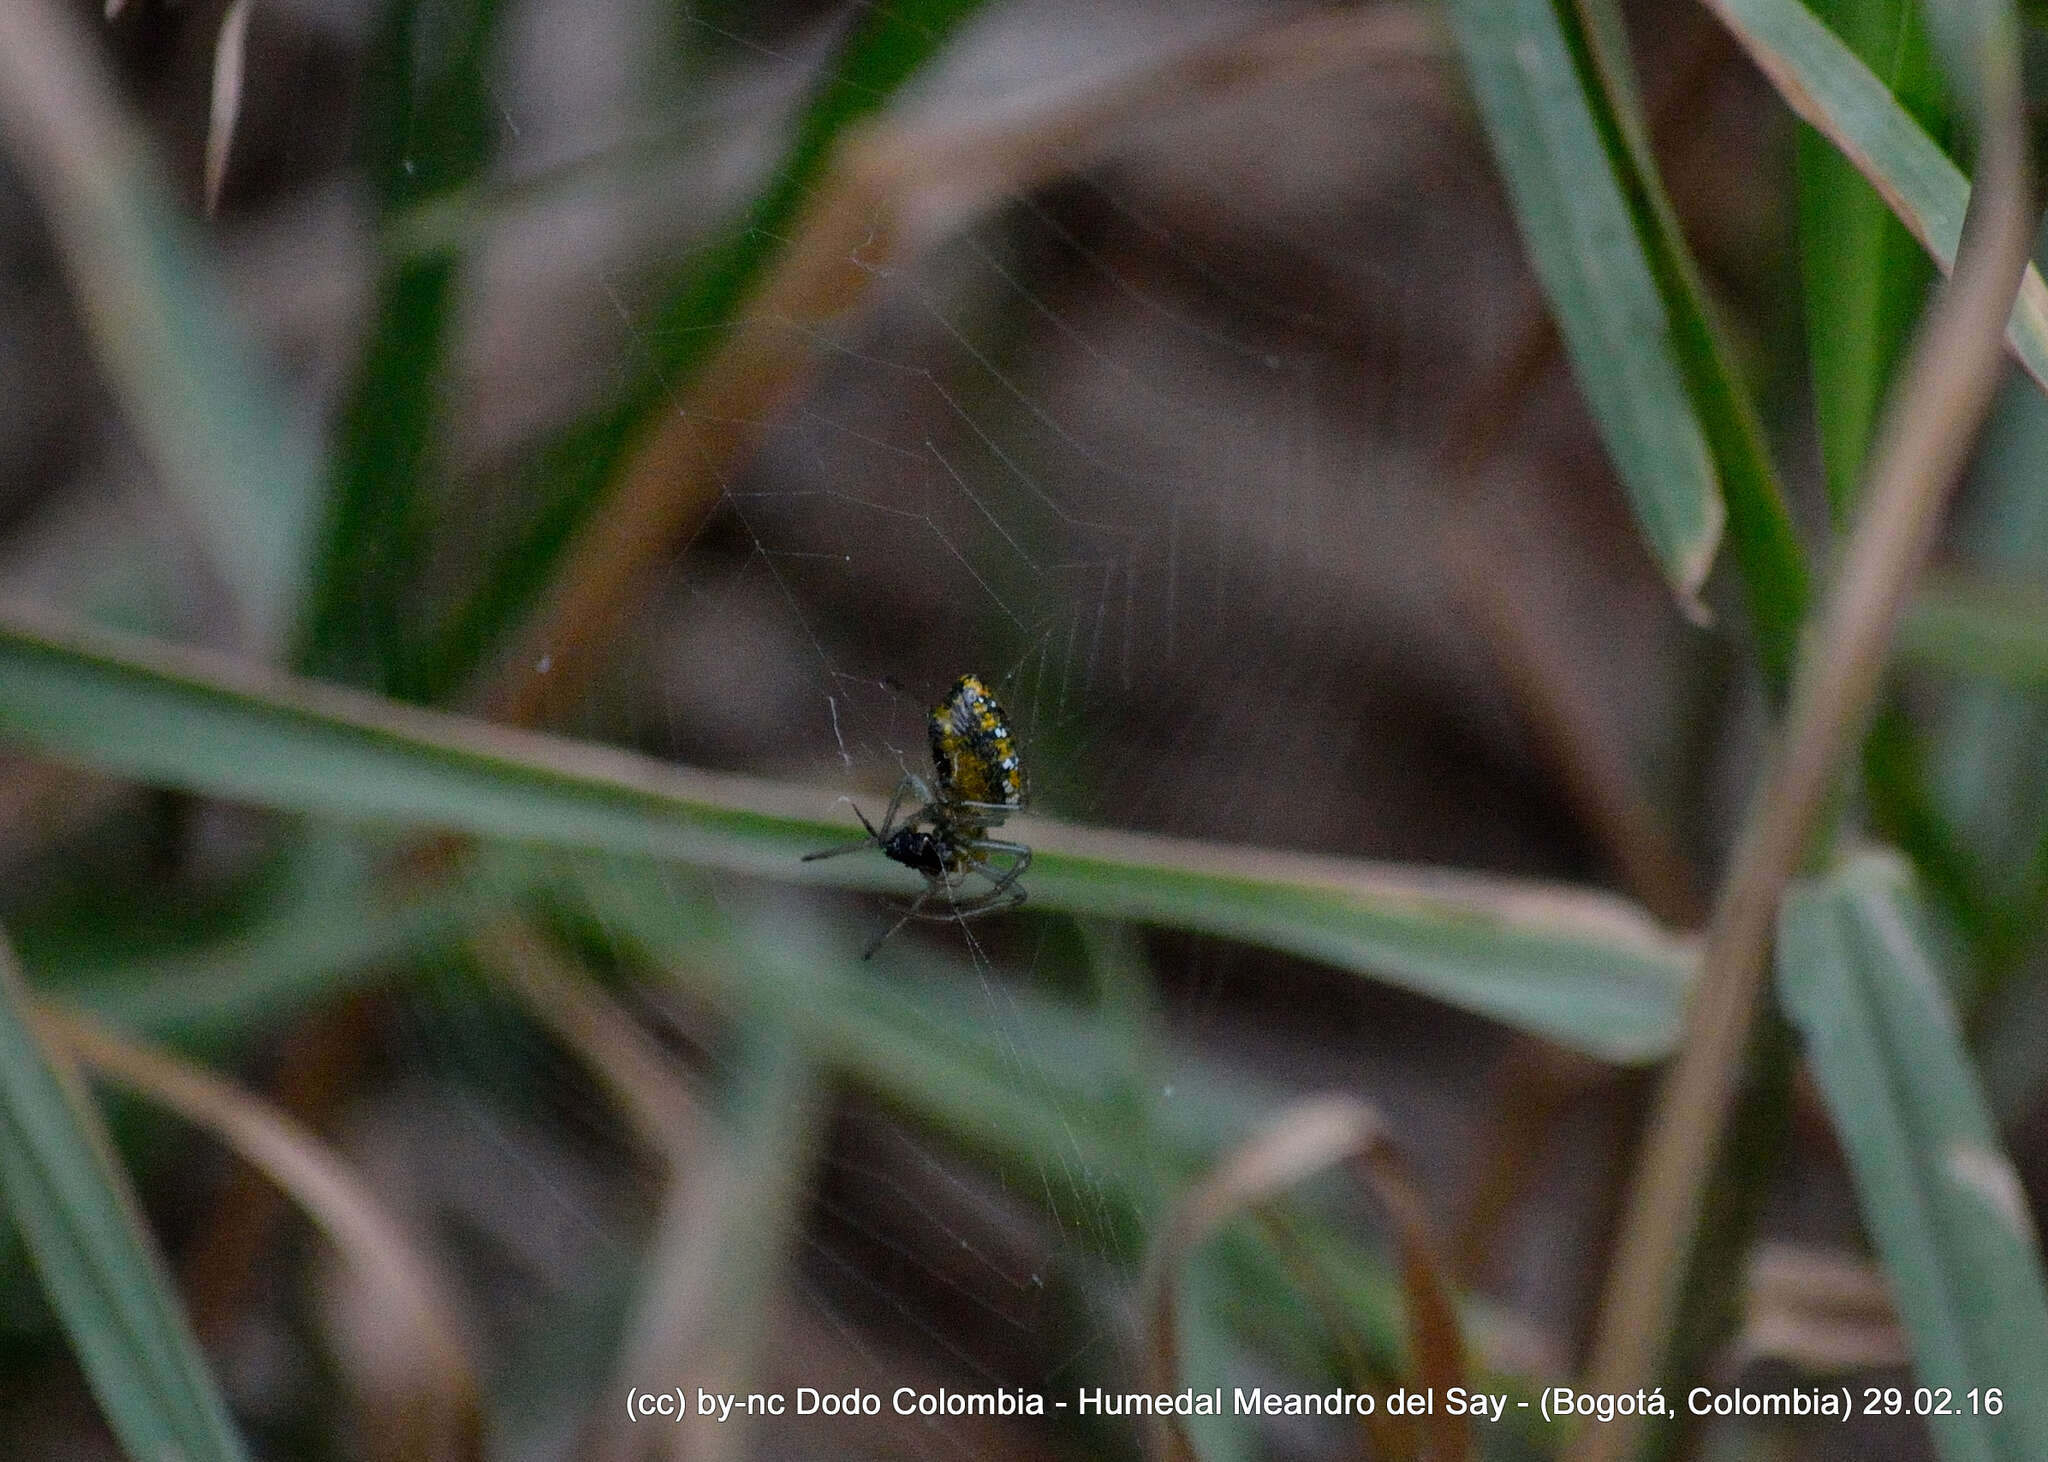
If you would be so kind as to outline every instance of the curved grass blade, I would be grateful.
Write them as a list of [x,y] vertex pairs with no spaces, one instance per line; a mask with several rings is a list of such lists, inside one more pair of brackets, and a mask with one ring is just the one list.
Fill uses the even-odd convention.
[[1805,571],[1781,492],[1762,446],[1753,408],[1730,370],[1701,302],[1692,265],[1655,175],[1616,18],[1609,6],[1536,0],[1453,0],[1449,11],[1495,155],[1510,191],[1525,240],[1588,401],[1644,534],[1682,608],[1704,618],[1698,595],[1729,526],[1764,664],[1774,682],[1789,666],[1807,589]]
[[442,1277],[401,1223],[374,1198],[363,1174],[300,1122],[244,1088],[168,1053],[138,1045],[60,1006],[45,1006],[37,1017],[45,1035],[101,1078],[196,1125],[263,1175],[315,1222],[349,1268],[379,1320],[376,1341],[386,1359],[402,1356],[377,1383],[386,1409],[398,1418],[389,1423],[387,1454],[431,1458],[482,1458],[485,1426],[475,1363],[453,1320]]
[[[2034,1457],[2048,1453],[2048,1298],[2026,1196],[1997,1135],[1926,934],[1917,894],[1900,861],[1866,854],[1794,891],[1781,914],[1777,963],[1779,996],[1800,1032],[1854,1173],[1865,1223],[1883,1259],[1922,1385],[1946,1391],[1953,1414],[1928,1419],[1936,1443],[1946,1458]],[[1984,1403],[1995,1391],[1998,1410]]]
[[[1361,1183],[1385,1214],[1402,1273],[1411,1330],[1409,1369],[1403,1378],[1433,1393],[1463,1386],[1466,1380],[1466,1345],[1427,1209],[1377,1110],[1349,1096],[1317,1096],[1301,1101],[1276,1115],[1262,1132],[1238,1145],[1179,1197],[1159,1236],[1143,1282],[1148,1380],[1155,1392],[1168,1393],[1184,1383],[1177,1285],[1182,1271],[1216,1232],[1232,1221],[1276,1202],[1284,1193],[1325,1170],[1356,1164]],[[1381,1450],[1405,1450],[1450,1462],[1471,1456],[1473,1439],[1469,1421],[1435,1412],[1411,1421],[1412,1430],[1395,1423],[1369,1433]],[[1195,1452],[1186,1430],[1170,1414],[1155,1420],[1152,1453],[1181,1462],[1194,1462]]]
[[[560,849],[665,858],[785,882],[903,892],[907,873],[881,857],[801,862],[801,854],[845,839],[846,825],[819,817],[834,801],[823,791],[684,769],[600,747],[516,732],[275,675],[210,656],[57,625],[18,608],[0,615],[0,738],[132,779],[284,809],[389,826],[446,829]],[[1021,820],[1013,826],[1035,849],[1029,884],[1035,906],[1149,921],[1247,940],[1396,982],[1617,1061],[1654,1059],[1672,1040],[1691,959],[1687,947],[1622,899],[1498,878],[1209,845]]]
[[[1798,0],[1705,0],[1731,30],[1794,112],[1833,142],[1860,171],[1944,272],[1952,269],[1970,194],[1970,182],[1869,68]],[[2008,323],[2007,338],[2012,353],[2027,374],[2048,391],[2048,284],[2030,263]]]
[[158,1258],[136,1204],[99,1128],[97,1115],[69,1071],[53,1063],[34,1029],[35,1016],[9,950],[0,944],[0,1194],[26,1240],[31,1260],[110,1426],[129,1456],[205,1462],[241,1462],[245,1455]]

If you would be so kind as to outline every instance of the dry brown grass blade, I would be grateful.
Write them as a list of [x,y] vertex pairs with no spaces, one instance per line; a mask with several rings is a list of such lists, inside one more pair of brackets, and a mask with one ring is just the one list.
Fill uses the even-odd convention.
[[[518,920],[506,920],[472,939],[472,948],[534,1019],[579,1057],[612,1095],[660,1172],[665,1192],[650,1255],[642,1308],[605,1396],[622,1396],[658,1377],[663,1385],[680,1385],[685,1374],[710,1381],[698,1352],[711,1341],[694,1322],[715,1287],[708,1269],[716,1260],[719,1214],[729,1209],[736,1184],[733,1157],[668,1057],[640,1025],[600,991],[538,931]],[[682,1417],[655,1427],[620,1424],[611,1405],[598,1405],[586,1423],[577,1454],[594,1462],[624,1462],[662,1454],[705,1460],[725,1455],[742,1441],[743,1429]],[[735,1378],[722,1374],[715,1378],[726,1391]]]
[[[204,1342],[224,1338],[241,1312],[286,1203],[276,1187],[251,1167],[239,1165],[227,1176],[195,1231],[195,1243],[180,1264],[179,1277],[196,1332]],[[369,1040],[376,997],[360,992],[322,1010],[313,1028],[294,1031],[282,1047],[264,1097],[272,1107],[303,1128],[316,1129],[332,1116],[349,1073],[358,1069]]]
[[[1871,711],[1889,641],[1938,528],[1953,486],[2005,369],[2004,330],[2028,257],[2034,222],[2028,196],[2026,143],[2015,57],[2000,57],[1987,75],[1973,210],[1955,270],[1920,329],[1875,443],[1858,514],[1833,582],[1797,657],[1786,723],[1744,823],[1719,894],[1681,1045],[1653,1111],[1588,1367],[1587,1389],[1621,1395],[1658,1384],[1710,1177],[1718,1166],[1761,1002],[1779,903],[1814,839],[1836,779]],[[1615,1462],[1635,1449],[1639,1418],[1582,1428],[1573,1453],[1582,1462]]]
[[1387,1413],[1385,1403],[1400,1381],[1375,1364],[1327,1273],[1283,1213],[1269,1206],[1256,1214],[1261,1232],[1283,1260],[1298,1289],[1308,1298],[1328,1336],[1332,1337],[1339,1372],[1375,1396],[1376,1408],[1371,1414],[1357,1417],[1361,1455],[1373,1458],[1398,1458],[1413,1454],[1410,1418]]
[[1529,730],[1561,780],[1563,790],[1622,883],[1664,922],[1678,928],[1697,928],[1705,912],[1695,870],[1679,852],[1625,754],[1605,728],[1595,700],[1598,690],[1578,671],[1572,651],[1523,588],[1516,559],[1455,514],[1446,527],[1444,549],[1455,576],[1461,601],[1474,616]]
[[434,1273],[409,1236],[385,1212],[354,1174],[320,1139],[251,1094],[187,1062],[121,1038],[85,1017],[46,1003],[38,1008],[38,1022],[50,1044],[67,1051],[84,1067],[203,1128],[269,1178],[309,1215],[343,1255],[382,1322],[378,1376],[356,1376],[376,1417],[375,1431],[387,1442],[380,1455],[417,1459],[469,1459],[483,1456],[483,1424],[477,1375]]
[[251,0],[234,0],[224,15],[216,40],[210,98],[209,122],[204,154],[203,197],[206,214],[212,218],[217,212],[229,162],[241,104]]
[[[1142,1282],[1148,1390],[1167,1393],[1180,1385],[1176,1290],[1178,1274],[1199,1247],[1230,1221],[1265,1207],[1308,1178],[1341,1165],[1355,1164],[1361,1181],[1386,1213],[1400,1260],[1409,1316],[1412,1383],[1442,1391],[1466,1384],[1465,1348],[1460,1320],[1446,1285],[1446,1268],[1437,1253],[1425,1205],[1405,1171],[1377,1112],[1358,1099],[1339,1095],[1308,1099],[1284,1111],[1263,1131],[1232,1151],[1183,1196],[1163,1229]],[[1423,1419],[1409,1440],[1410,1456],[1446,1462],[1471,1456],[1471,1432],[1465,1420],[1439,1413]],[[1148,1438],[1151,1454],[1168,1462],[1194,1462],[1191,1441],[1175,1417],[1155,1415]]]
[[1612,1067],[1539,1038],[1517,1036],[1487,1078],[1490,1119],[1480,1140],[1481,1156],[1449,1248],[1453,1275],[1467,1288],[1480,1287],[1494,1275],[1499,1235],[1532,1183],[1575,1107],[1590,1100],[1609,1100],[1623,1082],[1637,1079],[1635,1073],[1617,1073]]
[[869,176],[873,186],[897,199],[912,242],[920,247],[956,233],[999,205],[1112,154],[1146,126],[1157,125],[1258,89],[1371,67],[1444,65],[1453,55],[1451,38],[1436,7],[1403,0],[1375,5],[1314,11],[1279,21],[1267,21],[1118,75],[1096,78],[1019,101],[966,125],[883,127],[864,135],[850,158],[849,172]]
[[534,1019],[583,1062],[613,1098],[645,1150],[668,1172],[685,1166],[701,1147],[703,1118],[697,1098],[677,1072],[676,1063],[628,1013],[596,987],[587,973],[577,968],[540,932],[520,920],[506,919],[472,938],[471,949]]
[[706,1137],[689,1169],[670,1183],[620,1360],[578,1452],[590,1462],[736,1462],[747,1454],[752,1429],[744,1419],[691,1414],[653,1428],[620,1423],[612,1397],[667,1388],[726,1395],[750,1393],[763,1363],[792,1240],[823,1146],[826,1096],[800,1043],[770,1037],[754,1050],[761,1067],[728,1083],[729,1120]]
[[837,161],[736,328],[627,460],[619,479],[576,542],[501,676],[480,698],[485,715],[516,725],[537,725],[580,697],[602,654],[674,543],[707,514],[778,408],[799,389],[815,361],[814,343],[825,324],[852,311],[903,256],[955,232],[987,209],[1099,158],[1140,127],[1252,88],[1369,64],[1441,61],[1450,52],[1446,32],[1430,6],[1390,3],[1270,23],[1140,70],[1037,99],[968,126],[881,122],[842,141]]

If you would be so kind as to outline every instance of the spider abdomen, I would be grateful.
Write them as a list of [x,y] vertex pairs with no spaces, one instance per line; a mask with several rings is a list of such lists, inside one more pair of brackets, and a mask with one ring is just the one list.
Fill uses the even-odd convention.
[[1005,712],[977,675],[962,675],[945,697],[930,713],[928,729],[940,803],[977,804],[1000,808],[1022,808],[1026,791],[1014,735]]

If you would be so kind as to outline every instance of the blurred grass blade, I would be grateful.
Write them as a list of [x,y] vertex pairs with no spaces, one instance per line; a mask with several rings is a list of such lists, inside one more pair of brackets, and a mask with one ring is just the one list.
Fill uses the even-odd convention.
[[[1869,181],[1944,272],[1952,269],[1970,194],[1969,181],[1870,69],[1798,0],[1708,0],[1795,113],[1831,140]],[[2013,354],[2029,375],[2048,390],[2048,285],[2030,263],[2008,324],[2007,338]]]
[[245,1456],[130,1193],[83,1092],[68,1071],[55,1066],[36,1036],[32,1009],[8,948],[0,944],[0,1193],[25,1239],[36,1271],[113,1432],[132,1458],[181,1458],[189,1462],[238,1462]]
[[318,1225],[348,1265],[366,1308],[377,1316],[378,1370],[400,1378],[384,1409],[394,1432],[407,1438],[401,1455],[424,1459],[479,1458],[484,1427],[478,1378],[435,1270],[413,1239],[373,1195],[362,1178],[314,1133],[270,1104],[201,1068],[127,1040],[62,1007],[46,1006],[37,1017],[42,1030],[99,1075],[193,1122],[270,1179]]
[[215,45],[209,120],[204,157],[203,196],[207,216],[216,215],[231,155],[240,109],[245,69],[248,22],[253,0],[233,0],[221,21]]
[[275,386],[275,375],[237,326],[228,288],[173,200],[159,168],[77,25],[45,0],[23,0],[0,11],[0,129],[15,161],[33,182],[50,220],[97,355],[145,448],[210,551],[213,566],[233,591],[248,644],[268,651],[289,637],[319,491],[319,451],[313,433]]
[[[1005,990],[995,1019],[984,987],[963,960],[924,959],[899,976],[838,957],[821,930],[784,918],[773,927],[732,931],[719,905],[656,864],[579,857],[561,880],[562,892],[612,944],[743,1023],[787,1028],[802,1036],[812,1060],[958,1145],[1032,1168],[1078,1168],[1132,1216],[1153,1210],[1160,1189],[1246,1133],[1267,1099],[1230,1071],[1209,1066],[1163,1082],[1175,1099],[1156,1103],[1153,1125],[1141,1127],[1129,1117],[1127,1049],[1094,1011],[1054,1001],[1023,988]],[[1011,1075],[1017,1051],[1031,1052],[1033,1080],[1020,1087]]]
[[[800,862],[801,854],[845,839],[846,827],[817,817],[833,799],[816,790],[694,771],[595,746],[510,731],[243,667],[209,655],[141,644],[53,623],[20,606],[0,614],[0,738],[132,779],[289,810],[389,825],[439,828],[560,848],[672,859],[786,882],[906,892],[906,873],[881,857]],[[1408,986],[1616,1061],[1653,1059],[1671,1043],[1689,969],[1689,950],[1624,900],[1515,880],[1209,845],[1021,820],[1012,826],[1033,845],[1032,905],[1168,924],[1260,943]]]
[[272,1028],[309,1007],[386,976],[393,967],[413,967],[460,947],[487,904],[512,897],[509,890],[481,890],[473,877],[454,884],[427,883],[396,889],[388,867],[374,866],[366,856],[324,878],[296,881],[256,904],[247,917],[210,936],[124,957],[101,943],[53,942],[46,953],[25,922],[19,940],[23,962],[36,988],[127,1029],[185,1046],[210,1046]]
[[[1264,1130],[1233,1150],[1189,1189],[1163,1227],[1143,1282],[1148,1389],[1165,1394],[1183,1387],[1179,1307],[1176,1298],[1181,1272],[1212,1235],[1237,1219],[1276,1202],[1290,1190],[1325,1170],[1356,1163],[1361,1180],[1387,1215],[1402,1272],[1410,1332],[1409,1382],[1438,1393],[1466,1383],[1464,1341],[1422,1200],[1394,1150],[1382,1120],[1370,1107],[1349,1097],[1323,1097],[1306,1100],[1278,1114]],[[1470,1423],[1437,1411],[1415,1423],[1413,1454],[1451,1461],[1472,1455]],[[1153,1455],[1193,1462],[1193,1445],[1175,1417],[1155,1417]]]
[[[800,1040],[786,1027],[764,1024],[739,1028],[721,1063],[726,1069],[716,1127],[708,1124],[690,1166],[677,1169],[667,1187],[650,1265],[612,1390],[699,1388],[721,1395],[755,1391],[807,1205],[813,1200],[826,1115],[817,1070]],[[680,1420],[672,1456],[700,1462],[732,1462],[752,1454],[747,1419],[692,1416]],[[638,1449],[623,1444],[615,1455],[635,1455]],[[631,1433],[614,1433],[613,1440],[625,1444]]]
[[1728,526],[1765,665],[1774,681],[1788,668],[1806,593],[1805,573],[1781,493],[1762,448],[1753,410],[1728,367],[1702,305],[1693,269],[1655,175],[1616,16],[1603,4],[1572,5],[1546,0],[1454,0],[1449,9],[1465,64],[1532,258],[1589,404],[1648,541],[1681,605],[1696,618],[1704,615],[1698,596]]
[[645,354],[638,371],[608,402],[541,449],[507,500],[537,505],[511,541],[497,546],[475,588],[454,611],[417,673],[416,690],[424,698],[441,698],[462,681],[529,612],[589,514],[616,482],[635,447],[726,340],[792,232],[796,218],[829,168],[841,135],[887,106],[903,86],[926,68],[983,0],[899,0],[891,5],[860,8],[845,41],[825,62],[786,149],[752,201],[707,244],[692,251],[692,264],[634,333]]
[[[1778,985],[1786,1010],[1799,1029],[1854,1173],[1865,1223],[1882,1258],[1923,1386],[1947,1389],[1956,1414],[1928,1421],[1938,1446],[1949,1459],[2048,1456],[2048,1300],[2025,1193],[1999,1141],[1927,936],[1918,897],[1902,864],[1889,856],[1861,855],[1827,877],[1800,885],[1785,904],[1779,928]],[[1982,1399],[1999,1391],[2003,1409],[1992,1413]]]
[[[1239,1354],[1231,1307],[1230,1276],[1215,1247],[1205,1247],[1183,1262],[1178,1278],[1179,1303],[1175,1317],[1179,1365],[1174,1390],[1204,1391],[1229,1386]],[[1173,1429],[1181,1432],[1185,1448],[1179,1455],[1207,1462],[1254,1462],[1268,1455],[1261,1438],[1262,1423],[1256,1417],[1236,1414],[1226,1405],[1220,1414],[1175,1418]],[[1175,1455],[1160,1448],[1160,1436],[1168,1429],[1152,1418],[1148,1458]]]
[[1961,109],[1974,116],[1982,116],[1988,107],[1999,104],[1998,91],[2009,83],[2017,94],[2023,87],[2021,66],[2022,36],[2016,0],[1926,0],[1926,18],[1931,39]]
[[648,1159],[665,1177],[687,1170],[706,1141],[702,1105],[673,1054],[597,982],[599,977],[564,953],[536,926],[515,916],[499,919],[469,939],[469,951],[493,982],[511,994],[530,1018],[580,1061],[619,1112]]
[[[1975,682],[1948,686],[1927,706],[1930,800],[1955,829],[1955,841],[1969,854],[1969,888],[1991,903],[1990,937],[1978,939],[1979,961],[1994,982],[2025,972],[2042,933],[2041,909],[2048,904],[2048,781],[2040,776],[2040,747],[2048,741],[2048,496],[2041,491],[2040,464],[2048,458],[2048,396],[2016,378],[1978,448],[1969,491],[1958,508],[1953,535],[1959,567],[1933,579],[1903,623],[1899,652],[1913,665],[1969,675]],[[1930,871],[1918,847],[1906,847],[1924,876]]]
[[[422,579],[435,537],[435,505],[441,484],[436,442],[444,436],[443,396],[458,314],[463,257],[454,245],[418,253],[395,250],[387,238],[366,340],[336,424],[326,507],[297,664],[309,672],[409,698],[425,695],[408,668],[416,655]],[[500,131],[499,106],[491,91],[501,0],[385,0],[367,57],[362,152],[381,223],[456,196],[487,172]]]
[[1916,599],[1902,623],[1897,648],[1898,656],[1909,665],[1978,677],[2037,694],[2048,694],[2048,593],[2037,586],[2011,581],[1974,580],[1950,575],[1933,581]]
[[[1797,150],[1799,238],[1814,405],[1832,517],[1837,526],[1845,525],[1883,395],[1922,305],[1933,271],[1923,251],[1869,183],[1825,137],[1802,127]],[[1814,7],[1879,77],[1906,110],[1932,134],[1942,133],[1939,81],[1919,19],[1918,0],[1823,0]]]

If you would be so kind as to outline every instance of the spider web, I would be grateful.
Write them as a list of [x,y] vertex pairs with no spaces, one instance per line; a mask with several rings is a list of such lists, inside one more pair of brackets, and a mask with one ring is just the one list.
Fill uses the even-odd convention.
[[[1356,578],[1353,565],[1315,560],[1319,532],[1352,542],[1384,508],[1380,493],[1434,445],[1385,443],[1397,403],[1357,399],[1340,327],[1282,295],[1263,271],[1179,240],[1190,190],[1216,204],[1223,179],[1158,179],[1174,148],[1149,160],[1110,166],[1024,199],[881,279],[864,315],[816,342],[817,372],[673,563],[654,616],[671,675],[655,705],[669,753],[691,762],[773,769],[854,796],[873,817],[904,773],[927,773],[924,714],[955,674],[976,670],[998,690],[1021,739],[1034,810],[1084,821],[1300,844],[1305,828],[1260,824],[1263,764],[1338,754],[1342,711],[1313,689],[1359,673],[1329,633]],[[1107,1281],[1106,1259],[1125,1247],[1104,1182],[1079,1153],[1021,1172],[964,1167],[941,1134],[871,1117],[854,1120],[827,1160],[819,1215],[804,1237],[805,1310],[857,1358],[862,1385],[885,1394],[903,1381],[906,1345],[957,1389],[1026,1388],[1065,1398],[1079,1385],[1128,1385],[1126,1307],[1075,1302]],[[900,932],[973,973],[981,1023],[999,1043],[1003,1080],[1079,1128],[1100,1118],[1051,1072],[1062,1065],[1016,1003],[1056,987],[1072,954],[1027,911]],[[1206,946],[1184,990],[1199,1029],[1219,1019],[1234,960]],[[974,1442],[957,1421],[928,1418],[904,1445],[937,1457]],[[837,899],[859,942],[896,918],[889,900]],[[1244,634],[1277,639],[1275,660],[1246,693]],[[1282,742],[1290,705],[1319,719],[1316,732]],[[735,686],[726,666],[766,666],[776,685]],[[1349,461],[1322,460],[1331,437],[1357,435],[1363,450]],[[1411,327],[1373,346],[1383,365]],[[1348,507],[1330,490],[1340,481],[1360,491]],[[1367,280],[1381,309],[1387,282]]]
[[[994,687],[1018,734],[1034,813],[1236,843],[1567,873],[1582,871],[1555,838],[1556,807],[1517,779],[1514,720],[1465,628],[1441,612],[1450,595],[1437,554],[1447,405],[1479,362],[1504,354],[1522,315],[1465,281],[1519,270],[1518,251],[1444,77],[1354,70],[1243,89],[1138,128],[1110,155],[881,270],[863,309],[807,341],[815,363],[798,396],[757,421],[761,441],[675,552],[584,709],[561,729],[687,762],[801,781],[877,815],[904,774],[929,774],[923,718],[955,676],[973,670]],[[949,1135],[852,1096],[837,1101],[812,1203],[798,1206],[780,1382],[847,1388],[1131,1389],[1128,1303],[1111,1297],[1132,1239],[1081,1145],[1024,1169],[962,1151]],[[1456,1047],[1472,1026],[1435,1021],[1213,941],[1161,936],[1136,946],[1160,984],[1162,1048],[1137,1098],[1157,1111],[1219,1070],[1250,1091],[1360,1078],[1358,1049]],[[930,972],[933,1005],[979,1024],[1000,1051],[999,1079],[1079,1132],[1101,1116],[1029,1010],[1049,1000],[1086,1013],[1094,937],[1026,906],[988,918],[907,926],[875,961]],[[1166,15],[1137,5],[1001,7],[968,33],[917,104],[936,113],[1173,53],[1271,11],[1223,4]],[[633,267],[596,249],[567,271],[574,325],[547,311],[509,320],[487,272],[477,303],[479,351],[527,367],[568,338],[606,377],[655,352]],[[701,10],[687,27],[724,47],[731,75],[705,109],[747,155],[775,132],[824,41],[818,26],[737,30]],[[617,109],[545,76],[560,14],[536,8],[501,98],[515,174],[619,125]],[[994,1456],[1036,1432],[884,1416],[783,1435],[892,1446],[921,1457]],[[535,1048],[530,1063],[480,1082],[507,1102],[535,1083],[608,1162],[604,1114],[560,1061]],[[611,77],[634,126],[634,34],[622,25],[577,48],[570,68],[600,94]],[[901,907],[885,897],[789,897],[857,952]],[[428,1014],[409,1028],[418,1055],[504,1049]],[[620,1220],[582,1156],[546,1146],[607,1235]],[[578,255],[552,214],[498,254]],[[717,1086],[720,1046],[677,1016],[669,1035]],[[491,418],[489,362],[467,394],[483,444],[517,435]],[[555,1283],[625,1282],[625,1250]],[[758,907],[760,888],[711,886],[710,898]],[[514,1151],[479,1098],[487,1145]],[[1408,1077],[1389,1103],[1425,1104]],[[707,891],[679,873],[679,899]]]

